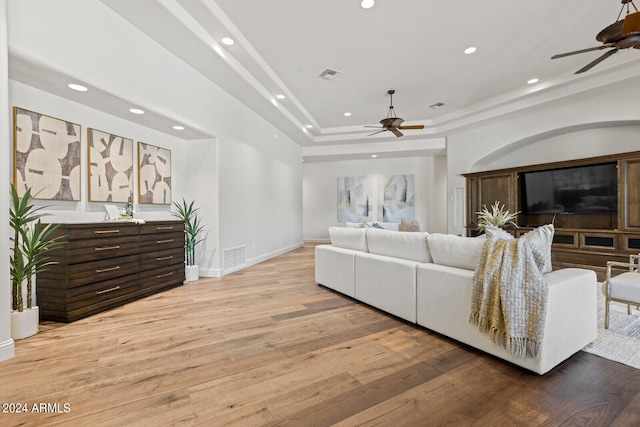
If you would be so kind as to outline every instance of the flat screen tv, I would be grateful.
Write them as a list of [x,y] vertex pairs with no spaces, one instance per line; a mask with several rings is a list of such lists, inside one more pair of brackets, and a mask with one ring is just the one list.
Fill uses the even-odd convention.
[[524,214],[559,213],[616,213],[618,208],[617,191],[617,162],[606,163],[529,172],[523,172],[520,177],[522,203],[521,210]]

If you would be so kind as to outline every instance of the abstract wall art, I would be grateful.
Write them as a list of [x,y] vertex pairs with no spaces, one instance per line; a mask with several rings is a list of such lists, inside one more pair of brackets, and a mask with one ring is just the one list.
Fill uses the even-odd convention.
[[171,173],[171,151],[167,149],[162,148],[141,142],[138,142],[138,160],[139,164],[138,175],[138,202],[141,204],[172,204],[171,185],[172,176]]
[[400,222],[400,220],[411,221],[415,220],[415,180],[414,175],[382,175],[378,177],[378,204],[377,217],[379,221],[388,222]]
[[127,202],[133,194],[133,140],[94,129],[88,128],[88,162],[89,166],[88,185],[89,201],[102,202]]
[[81,200],[81,126],[77,124],[14,106],[13,112],[14,120],[14,182],[19,194],[23,195],[27,188],[31,188],[31,193],[38,199],[76,201]]
[[359,222],[372,220],[373,206],[373,180],[371,176],[354,176],[352,177],[338,177],[337,185],[338,183],[337,194],[338,199],[337,206],[337,222]]

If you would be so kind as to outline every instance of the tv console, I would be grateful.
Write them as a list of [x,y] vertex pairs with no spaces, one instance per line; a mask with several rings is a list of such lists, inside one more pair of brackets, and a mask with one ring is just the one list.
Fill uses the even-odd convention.
[[640,152],[631,152],[590,158],[471,173],[462,175],[466,178],[467,201],[466,220],[467,235],[477,235],[477,213],[484,206],[488,207],[497,201],[511,212],[523,212],[524,198],[522,192],[521,177],[526,173],[615,162],[617,166],[617,210],[608,212],[578,212],[518,213],[517,221],[518,227],[510,231],[517,236],[540,225],[554,223],[555,233],[552,248],[552,253],[556,262],[566,265],[575,265],[601,268],[606,267],[606,261],[618,261],[627,262],[630,254],[640,253]]

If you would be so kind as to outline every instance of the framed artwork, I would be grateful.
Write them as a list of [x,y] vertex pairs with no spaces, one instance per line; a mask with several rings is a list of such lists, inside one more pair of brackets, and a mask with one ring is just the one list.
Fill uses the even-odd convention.
[[379,221],[388,222],[398,222],[403,219],[407,221],[413,221],[415,218],[415,179],[414,175],[386,175],[378,177],[378,208],[377,212]]
[[94,129],[88,128],[88,189],[89,201],[96,202],[127,202],[133,194],[133,140]]
[[139,164],[138,175],[138,203],[143,204],[172,204],[171,185],[171,151],[167,149],[162,148],[141,142],[138,142],[138,160]]
[[373,212],[373,180],[371,176],[354,176],[350,177],[338,177],[337,187],[337,222],[354,222],[371,221]]
[[14,106],[13,112],[14,120],[13,138],[14,142],[14,182],[20,196],[24,194],[27,188],[31,188],[32,194],[38,199],[76,201],[81,200],[81,126],[77,124]]

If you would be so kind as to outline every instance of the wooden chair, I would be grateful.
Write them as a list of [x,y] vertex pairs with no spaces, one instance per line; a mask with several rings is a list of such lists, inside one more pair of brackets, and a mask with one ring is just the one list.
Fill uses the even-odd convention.
[[[636,305],[636,310],[640,304],[640,254],[636,255],[630,255],[628,263],[612,261],[607,261],[607,266],[606,279],[604,283],[605,305],[605,313],[604,326],[608,330],[609,322],[609,305],[611,301],[627,304],[627,313],[631,315],[631,304]],[[627,268],[630,270],[614,277],[611,276],[611,271],[613,267],[621,268]]]

